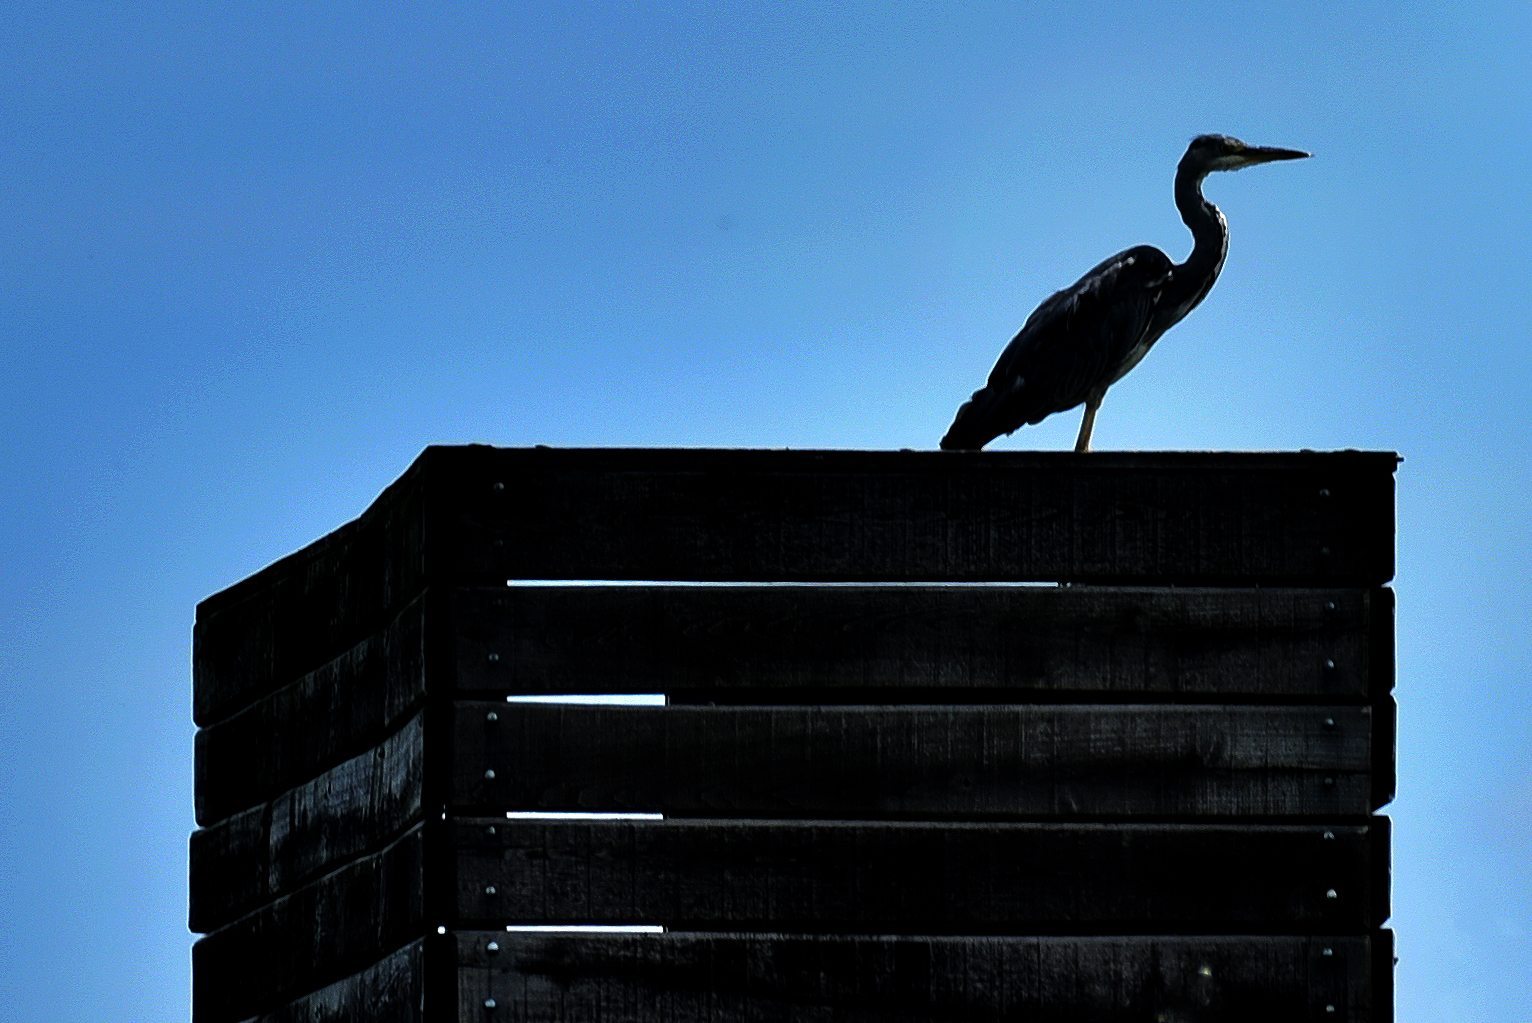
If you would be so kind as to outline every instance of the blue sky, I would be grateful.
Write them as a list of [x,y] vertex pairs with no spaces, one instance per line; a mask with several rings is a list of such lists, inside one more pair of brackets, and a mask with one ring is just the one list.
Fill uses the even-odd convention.
[[[1210,130],[1315,152],[1314,160],[1215,177],[1206,188],[1233,228],[1227,270],[1209,299],[1108,396],[1095,430],[1099,449],[1399,449],[1400,794],[1394,813],[1400,1020],[1522,1021],[1532,962],[1532,698],[1529,694],[1528,264],[1532,9],[1523,3],[1426,5],[642,4],[109,6],[15,1],[0,22],[0,880],[0,1016],[21,1021],[186,1018],[185,839],[191,824],[190,626],[195,602],[352,517],[429,442],[929,448],[1033,305],[1111,252],[1148,241],[1183,259],[1191,243],[1170,202],[1172,168],[1190,136]],[[997,446],[1066,448],[1079,422],[1068,414]]]

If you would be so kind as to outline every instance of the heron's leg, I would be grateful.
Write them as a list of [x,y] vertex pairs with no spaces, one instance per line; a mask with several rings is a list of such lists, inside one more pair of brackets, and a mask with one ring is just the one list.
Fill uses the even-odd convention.
[[1087,400],[1080,430],[1075,447],[1075,452],[1088,452],[1096,414],[1104,396],[1104,392],[1092,395]]

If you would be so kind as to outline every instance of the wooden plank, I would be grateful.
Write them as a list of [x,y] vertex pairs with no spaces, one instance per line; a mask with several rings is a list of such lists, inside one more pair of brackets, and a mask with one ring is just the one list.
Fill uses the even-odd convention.
[[1386,695],[1378,698],[1373,706],[1374,758],[1372,777],[1373,789],[1371,803],[1373,809],[1380,809],[1393,801],[1396,791],[1397,704],[1393,697]]
[[498,584],[508,579],[832,580],[893,581],[1024,580],[1157,584],[1374,586],[1393,573],[1393,455],[1385,453],[1026,453],[561,450],[431,447],[358,520],[199,605],[194,644],[194,720],[208,725],[326,662],[377,630],[429,583]]
[[189,860],[188,928],[195,933],[204,933],[273,899],[271,884],[269,822],[265,807],[258,807],[224,820],[214,827],[195,830],[189,838]]
[[1383,929],[1374,933],[1371,941],[1372,961],[1372,972],[1374,980],[1374,1018],[1385,1023],[1393,1023],[1395,1016],[1395,1000],[1394,996],[1396,967],[1395,938],[1393,930]]
[[505,693],[669,693],[673,701],[732,700],[786,702],[807,691],[835,701],[876,690],[898,689],[905,699],[928,692],[947,702],[966,689],[987,699],[1076,696],[1189,698],[1319,697],[1330,702],[1367,698],[1379,633],[1392,637],[1392,601],[1380,590],[1249,588],[1149,588],[875,585],[822,587],[530,586],[457,589],[449,598],[455,679],[459,691]]
[[1397,779],[1397,705],[1391,694],[1395,684],[1395,593],[1390,589],[1379,590],[1371,602],[1372,622],[1372,651],[1368,657],[1375,701],[1374,716],[1374,807],[1381,807],[1391,802],[1395,796]]
[[433,527],[445,573],[458,582],[528,579],[765,580],[1034,580],[1112,583],[1378,585],[1393,574],[1393,472],[1398,459],[1392,453],[979,453],[433,448],[426,452],[442,517]]
[[1370,818],[1370,827],[1373,839],[1379,852],[1372,860],[1373,875],[1368,883],[1376,914],[1376,922],[1380,925],[1392,915],[1391,889],[1392,873],[1392,821],[1388,816],[1378,815]]
[[853,823],[524,820],[486,819],[449,821],[450,842],[456,858],[456,925],[547,924],[656,924],[683,930],[929,933],[1356,933],[1381,923],[1387,913],[1387,894],[1374,892],[1376,858],[1387,856],[1386,845],[1367,825],[1168,825]]
[[[244,1023],[353,1023],[364,1020],[368,1023],[425,1023],[424,1000],[426,992],[425,943],[424,939],[412,942],[365,969],[281,1007],[249,1019]],[[446,1018],[438,1012],[432,1019]]]
[[333,660],[259,700],[230,717],[200,730],[196,737],[196,814],[203,826],[266,801],[347,759],[372,748],[423,702],[426,688],[426,599],[423,595],[404,609],[392,623]]
[[1372,806],[1369,706],[1212,706],[1126,705],[736,707],[546,705],[469,701],[455,705],[452,805],[459,811],[561,811],[658,812],[677,815],[850,818],[957,817],[1172,818],[1366,815]]
[[1182,1023],[1289,1023],[1299,1020],[1387,1023],[1389,975],[1373,974],[1373,939],[1366,936],[931,937],[698,934],[590,935],[475,932],[457,934],[459,1020],[491,1018],[537,1023],[879,1023],[895,1020],[1026,1020],[1143,1023],[1158,1020]]
[[420,711],[383,743],[260,806],[192,835],[190,851],[190,928],[206,933],[309,881],[391,841],[422,817],[425,767],[425,711]]
[[192,947],[194,1023],[225,1023],[271,1012],[299,997],[364,969],[424,933],[428,903],[424,826],[415,828],[383,850],[320,879],[201,939]]
[[356,520],[198,604],[193,640],[193,718],[199,726],[213,723],[340,655],[378,631],[423,589],[427,574],[423,551],[426,459],[420,458]]

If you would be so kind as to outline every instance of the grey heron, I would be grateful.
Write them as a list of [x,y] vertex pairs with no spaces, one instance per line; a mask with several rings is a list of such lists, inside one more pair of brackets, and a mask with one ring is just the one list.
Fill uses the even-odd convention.
[[1053,294],[1036,309],[1001,354],[985,385],[960,407],[940,445],[945,450],[978,450],[995,438],[1084,403],[1085,409],[1075,451],[1088,451],[1095,418],[1107,388],[1136,366],[1160,337],[1207,296],[1222,269],[1227,251],[1228,227],[1222,212],[1202,195],[1202,183],[1210,172],[1236,170],[1256,164],[1309,157],[1299,150],[1249,145],[1228,135],[1208,134],[1194,138],[1177,166],[1174,195],[1177,208],[1193,236],[1194,246],[1185,262],[1175,264],[1162,250],[1146,245],[1127,249],[1097,265],[1071,286]]

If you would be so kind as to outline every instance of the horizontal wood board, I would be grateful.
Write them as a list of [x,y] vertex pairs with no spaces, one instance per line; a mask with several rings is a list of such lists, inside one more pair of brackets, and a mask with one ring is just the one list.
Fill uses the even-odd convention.
[[[1005,706],[615,707],[466,701],[450,709],[451,746],[437,746],[437,769],[450,776],[445,798],[456,813],[519,811],[655,812],[696,817],[1087,819],[1308,818],[1365,817],[1374,796],[1369,706],[1045,705]],[[192,834],[190,926],[208,932],[387,842],[422,817],[426,769],[425,712],[421,711],[379,745],[262,804]]]
[[427,460],[422,456],[358,518],[199,604],[193,634],[193,718],[199,726],[214,723],[249,703],[254,697],[280,687],[334,659],[376,634],[423,590],[426,583],[424,481]]
[[376,631],[429,582],[500,584],[507,579],[812,580],[1032,580],[1157,584],[1373,586],[1388,581],[1393,572],[1393,454],[1353,452],[1282,454],[1143,454],[549,450],[431,447],[360,519],[200,604],[195,639],[195,720],[206,725],[243,706],[253,692],[268,691],[313,670]]
[[351,759],[264,804],[193,833],[190,843],[190,929],[205,933],[303,885],[312,878],[390,843],[423,817],[426,764],[425,717],[423,710],[377,747]]
[[693,933],[585,935],[469,931],[414,941],[367,968],[243,1023],[450,1023],[486,1019],[541,1023],[875,1023],[887,1020],[1012,1020],[1129,1023],[1164,1018],[1184,1023],[1287,1023],[1297,1020],[1385,1023],[1392,1019],[1392,935],[1389,931],[1339,936],[901,936]]
[[[334,982],[278,1008],[247,1019],[241,1023],[437,1023],[456,1023],[456,1006],[441,1002],[441,994],[434,992],[436,1004],[428,1016],[425,1011],[427,992],[427,940],[421,938],[395,951],[363,970]],[[204,1023],[199,1018],[192,1023]]]
[[[196,735],[197,819],[207,825],[270,799],[377,744],[432,692],[527,693],[667,692],[672,702],[712,703],[1033,701],[1058,700],[1225,702],[1269,700],[1350,703],[1392,686],[1392,591],[917,587],[802,587],[669,587],[460,589],[441,599],[422,594],[378,634]],[[1377,748],[1380,803],[1392,792],[1392,747]]]
[[441,499],[444,568],[456,581],[518,579],[875,580],[1022,580],[1233,584],[1243,582],[1378,585],[1393,576],[1393,455],[1381,453],[1007,453],[618,450],[539,450],[431,448],[433,496]]
[[702,587],[640,586],[598,587],[530,586],[457,589],[450,596],[453,677],[458,691],[498,693],[668,693],[673,700],[779,702],[770,692],[809,693],[829,700],[894,689],[905,699],[952,699],[968,689],[985,699],[1062,698],[1309,698],[1343,701],[1367,699],[1376,680],[1390,685],[1391,663],[1376,664],[1378,639],[1391,639],[1391,600],[1386,590],[1257,588],[1143,588],[996,586],[868,586]]
[[242,708],[206,725],[198,740],[202,774],[220,778],[223,800],[250,804],[355,752],[424,696],[429,664],[432,689],[492,693],[667,693],[678,701],[761,701],[803,699],[844,700],[875,691],[897,690],[903,699],[1015,698],[1186,698],[1360,700],[1392,686],[1392,594],[1389,590],[1257,588],[1116,588],[1087,586],[809,585],[805,586],[505,586],[448,588],[420,595],[377,631],[308,672],[286,679],[256,679],[245,661],[200,674],[196,683],[211,705]]
[[1168,1019],[1183,1023],[1291,1023],[1303,1020],[1390,1023],[1390,974],[1374,974],[1374,946],[1392,948],[1387,936],[1038,937],[824,936],[669,933],[656,935],[589,935],[471,932],[457,934],[459,1020],[491,1018],[533,1023],[877,1023],[896,1020],[1000,1021],[1022,1019],[1044,1023],[1139,1023]]
[[873,931],[891,933],[1361,933],[1388,917],[1386,818],[1374,818],[1364,825],[1108,825],[638,821],[511,820],[483,818],[447,822],[456,868],[455,926],[522,924],[655,924],[683,930]]
[[731,707],[546,705],[475,701],[454,706],[451,802],[456,811],[658,812],[674,815],[839,818],[1004,818],[1364,817],[1372,807],[1369,706],[1193,706],[1132,705]]
[[[1168,894],[1172,929],[1359,931],[1387,917],[1387,821],[1355,822],[1393,793],[1392,593],[1374,588],[1392,575],[1392,456],[1352,452],[1317,455],[967,455],[857,452],[531,451],[432,448],[359,520],[199,607],[195,658],[199,821],[213,825],[194,838],[194,921],[220,929],[197,946],[199,1021],[304,1010],[293,1022],[347,1017],[317,990],[355,976],[391,977],[380,942],[418,939],[423,920],[405,917],[402,878],[414,870],[415,906],[424,906],[424,828],[386,844],[418,819],[423,746],[397,730],[434,693],[669,692],[676,706],[629,717],[601,708],[510,708],[485,732],[492,703],[463,703],[452,756],[461,809],[650,808],[727,820],[645,822],[458,822],[518,838],[497,855],[459,843],[432,877],[455,886],[457,921],[483,924],[484,881],[513,861],[515,882],[496,889],[539,922],[569,922],[572,903],[617,917],[664,910],[666,923],[714,928],[892,929],[996,931],[1006,896],[1025,900],[1034,929],[1095,927],[1059,910],[1055,872],[1081,861],[1142,882],[1134,891],[1086,893],[1123,930],[1145,930],[1166,911],[1142,905]],[[1112,816],[1089,798],[1150,748],[1134,808],[1165,815],[1323,813],[1283,772],[1281,751],[1312,741],[1307,730],[1254,733],[1235,719],[1273,702],[1281,715],[1327,712],[1336,722],[1301,759],[1339,738],[1345,769],[1296,768],[1344,807],[1315,868],[1280,825],[1241,823],[1253,852],[1210,825],[1186,857],[1139,825],[1065,842],[1042,824],[820,823],[731,819],[758,815]],[[1258,872],[1309,871],[1345,879],[1333,900],[1292,885],[1245,906],[1231,876],[1221,915],[1204,918],[1182,869],[1212,848]],[[517,578],[832,582],[835,586],[558,588],[503,584]],[[1022,784],[1042,740],[1083,753],[1042,785]],[[904,894],[926,880],[899,871],[915,865],[951,884],[945,903]],[[344,919],[369,923],[323,949],[307,930]],[[1119,725],[1075,727],[1037,716],[1102,710]],[[1156,730],[1141,719],[1195,712],[1221,724]],[[1126,708],[1052,707],[1057,701],[1120,702],[1158,703],[1130,725]],[[1068,580],[1071,587],[903,585]],[[1259,784],[1239,766],[1275,749]],[[205,964],[230,982],[208,995]],[[491,786],[474,764],[507,765]],[[217,894],[197,919],[196,891]],[[1357,749],[1356,717],[1374,739]],[[888,698],[929,707],[869,707]]]
[[347,759],[371,749],[424,704],[428,682],[426,629],[440,620],[442,614],[427,615],[427,596],[421,595],[380,631],[318,668],[259,698],[229,717],[201,728],[195,737],[197,822],[208,824],[265,801]]
[[194,948],[194,1014],[199,1023],[222,1023],[270,1013],[368,968],[440,922],[457,931],[508,924],[660,923],[681,930],[817,934],[962,935],[1357,935],[1378,926],[1387,916],[1387,821],[1330,826],[838,824],[666,821],[515,821],[493,818],[426,823],[386,849],[317,880],[204,938]]
[[199,1023],[231,1023],[271,1011],[366,968],[425,933],[428,907],[438,896],[428,889],[445,882],[438,870],[426,870],[432,848],[423,825],[413,829],[384,849],[355,861],[198,940],[192,948],[193,1018]]

